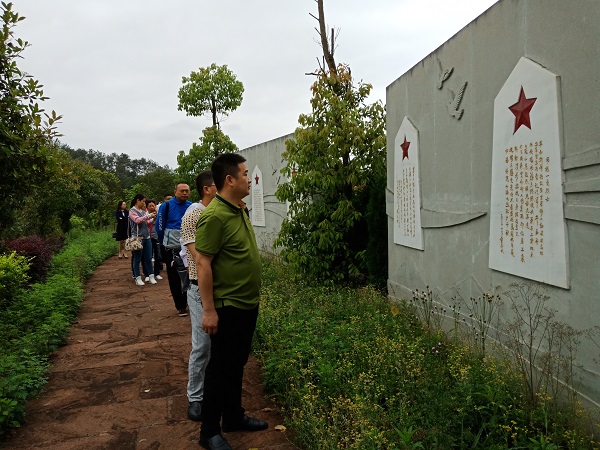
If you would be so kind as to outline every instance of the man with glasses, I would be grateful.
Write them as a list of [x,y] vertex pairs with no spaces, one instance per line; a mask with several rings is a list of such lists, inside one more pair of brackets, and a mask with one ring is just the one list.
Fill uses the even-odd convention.
[[204,310],[202,329],[210,335],[211,346],[209,363],[206,368],[199,443],[208,450],[232,450],[221,433],[236,431],[259,431],[268,428],[268,422],[247,416],[242,405],[242,384],[244,368],[248,360],[259,310],[261,275],[261,261],[252,225],[241,204],[242,199],[249,195],[251,184],[244,157],[234,153],[226,153],[216,158],[211,169],[218,193],[199,218],[196,238],[196,261],[200,296]]

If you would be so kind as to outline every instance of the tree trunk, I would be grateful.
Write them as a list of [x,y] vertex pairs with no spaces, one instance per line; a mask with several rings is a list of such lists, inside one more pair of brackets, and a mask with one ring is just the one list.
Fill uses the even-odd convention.
[[337,77],[337,71],[335,61],[333,56],[334,50],[334,33],[332,32],[331,42],[328,42],[326,28],[324,13],[323,0],[318,0],[319,26],[321,42],[322,47],[325,60],[331,74]]
[[212,115],[213,127],[217,127],[218,125],[217,118],[217,114],[216,103],[215,99],[211,99],[211,109]]

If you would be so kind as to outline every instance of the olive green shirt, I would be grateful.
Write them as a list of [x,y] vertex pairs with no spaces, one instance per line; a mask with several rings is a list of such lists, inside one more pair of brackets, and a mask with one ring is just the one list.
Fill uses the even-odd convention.
[[208,205],[198,220],[195,244],[195,248],[199,253],[213,257],[212,263],[213,293],[215,307],[232,306],[242,309],[253,309],[258,305],[260,296],[261,276],[261,262],[253,227],[243,209],[230,203],[218,194],[215,199]]

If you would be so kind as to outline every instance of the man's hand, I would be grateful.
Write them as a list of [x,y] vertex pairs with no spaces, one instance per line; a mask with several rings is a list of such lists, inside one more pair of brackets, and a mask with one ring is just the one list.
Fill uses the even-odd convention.
[[218,315],[214,306],[213,289],[212,269],[211,264],[214,257],[198,253],[194,248],[194,251],[197,269],[199,293],[204,311],[202,322],[202,329],[210,335],[216,334],[218,330]]
[[211,311],[204,311],[202,322],[202,328],[207,334],[212,335],[217,334],[218,328],[218,315],[215,309]]

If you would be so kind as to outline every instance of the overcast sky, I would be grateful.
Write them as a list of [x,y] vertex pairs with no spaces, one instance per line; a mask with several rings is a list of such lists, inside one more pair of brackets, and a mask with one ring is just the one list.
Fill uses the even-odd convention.
[[[310,87],[315,77],[304,75],[318,68],[317,59],[322,53],[317,43],[316,22],[308,13],[317,14],[317,3],[313,0],[84,0],[13,0],[15,10],[27,18],[15,28],[16,35],[31,43],[18,65],[43,84],[48,100],[41,106],[64,116],[58,130],[64,135],[60,140],[74,148],[92,149],[106,153],[127,153],[132,158],[147,158],[172,168],[177,167],[176,156],[180,150],[188,151],[211,122],[209,117],[189,117],[177,108],[182,76],[212,63],[228,65],[245,87],[243,104],[221,124],[224,132],[242,149],[294,132],[299,114],[310,112]],[[349,64],[355,79],[371,83],[374,88],[371,100],[384,99],[386,87],[496,2],[492,0],[324,0],[327,25],[338,30],[336,62]]]

